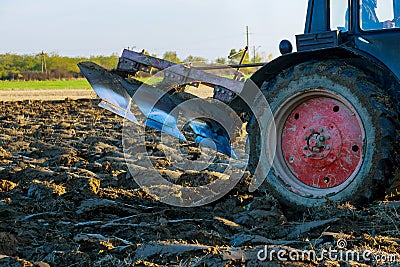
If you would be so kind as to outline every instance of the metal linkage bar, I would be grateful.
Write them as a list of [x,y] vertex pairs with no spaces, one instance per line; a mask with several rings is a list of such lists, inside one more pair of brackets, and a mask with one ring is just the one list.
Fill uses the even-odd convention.
[[137,71],[141,71],[145,72],[150,73],[152,68],[159,69],[157,70],[162,70],[172,66],[177,65],[175,63],[165,60],[157,58],[133,51],[125,49],[124,50],[119,60],[119,62],[116,71],[122,71],[136,73]]
[[[117,67],[117,71],[135,72],[139,71],[150,72],[152,67],[158,70],[162,70],[178,64],[169,61],[146,55],[145,54],[125,49],[120,57],[119,62]],[[254,67],[259,67],[264,65],[267,63],[252,63],[250,64],[234,64],[215,66],[202,66],[196,67],[196,69],[203,70],[210,70],[227,69],[234,68],[236,69]]]

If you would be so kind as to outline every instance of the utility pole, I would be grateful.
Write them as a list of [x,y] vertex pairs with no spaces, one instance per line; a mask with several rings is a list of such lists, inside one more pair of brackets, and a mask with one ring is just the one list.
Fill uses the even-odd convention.
[[45,54],[43,50],[42,49],[41,55],[41,59],[42,73],[44,73],[44,71],[47,75],[47,67],[46,63]]
[[249,47],[249,28],[250,27],[246,26],[246,46]]
[[256,63],[256,58],[258,49],[262,46],[255,47],[257,46],[253,45],[253,63]]
[[253,63],[256,63],[256,49],[254,45],[253,47],[253,53],[254,51],[253,58]]

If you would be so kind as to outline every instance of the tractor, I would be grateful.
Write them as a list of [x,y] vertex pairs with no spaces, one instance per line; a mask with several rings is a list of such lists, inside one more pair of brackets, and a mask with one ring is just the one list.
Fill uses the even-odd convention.
[[[151,107],[158,112],[153,113],[147,108],[141,109],[148,119],[145,124],[181,139],[186,139],[176,127],[176,121],[167,119],[169,112],[185,99],[195,97],[181,92],[186,88],[180,84],[195,85],[201,83],[213,88],[213,98],[226,104],[239,116],[242,123],[246,125],[249,156],[247,168],[254,175],[260,175],[264,188],[278,199],[282,205],[297,209],[302,209],[320,205],[327,202],[363,204],[375,199],[382,199],[388,192],[392,192],[397,177],[398,143],[397,133],[399,129],[398,108],[400,97],[400,69],[398,47],[400,43],[400,0],[347,0],[309,0],[304,33],[296,36],[296,53],[290,41],[284,40],[279,44],[281,56],[268,63],[263,64],[249,79],[259,90],[264,101],[253,100],[250,104],[239,97],[249,90],[240,79],[229,79],[206,73],[203,69],[189,66],[177,66],[173,63],[129,50],[124,50],[116,69],[110,71],[90,62],[81,62],[79,67],[102,101],[100,106],[132,121],[137,121],[129,111],[129,103],[143,82],[134,78],[137,73],[160,71],[173,67],[173,71],[165,71],[164,78],[171,84],[180,81],[179,90],[169,90]],[[233,158],[235,154],[230,147],[231,140],[226,136],[229,131],[209,118],[188,123],[197,136],[195,141],[199,143],[211,139],[214,143],[214,150]],[[276,139],[272,138],[263,116],[255,116],[254,110],[267,110],[272,114]],[[269,164],[264,149],[274,147],[274,155],[266,171],[257,173],[257,169]],[[146,100],[154,91],[149,87],[146,95],[136,104],[146,106]],[[254,66],[258,64],[228,66],[236,69]]]

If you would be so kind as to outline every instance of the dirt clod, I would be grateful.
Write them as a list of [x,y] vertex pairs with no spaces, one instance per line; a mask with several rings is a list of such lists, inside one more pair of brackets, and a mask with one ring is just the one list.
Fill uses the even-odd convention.
[[12,182],[7,180],[0,180],[0,192],[8,192],[14,189],[14,188],[18,186],[18,184]]
[[18,242],[16,238],[13,234],[5,232],[0,232],[0,254],[6,254],[4,255],[14,256],[16,253],[16,247],[18,244]]

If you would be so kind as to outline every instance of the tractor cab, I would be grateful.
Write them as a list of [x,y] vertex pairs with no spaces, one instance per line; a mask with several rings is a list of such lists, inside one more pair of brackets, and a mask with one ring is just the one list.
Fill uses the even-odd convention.
[[[392,29],[396,28],[400,28],[400,0],[360,0],[360,2],[344,0],[339,0],[330,2],[330,26],[331,30],[339,30],[344,33],[346,32],[355,30],[360,31],[371,31]],[[353,9],[350,5],[354,5]],[[350,9],[354,12],[349,12]]]
[[315,51],[328,48],[343,48],[347,51],[370,60],[376,64],[386,67],[400,80],[400,64],[397,63],[399,57],[398,50],[398,46],[400,42],[400,0],[309,0],[307,15],[304,33],[296,36],[297,52]]
[[400,29],[400,0],[331,0],[309,0],[305,29],[304,33],[318,33],[338,30],[343,33],[355,33],[394,29]]

